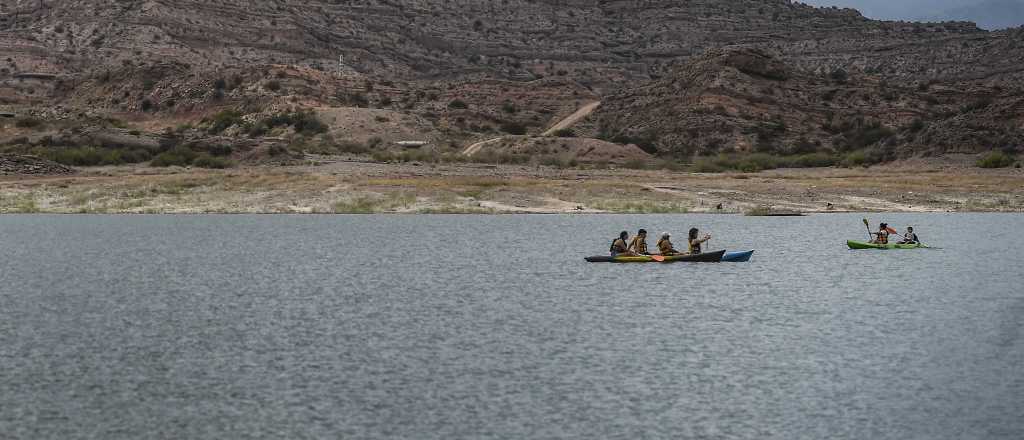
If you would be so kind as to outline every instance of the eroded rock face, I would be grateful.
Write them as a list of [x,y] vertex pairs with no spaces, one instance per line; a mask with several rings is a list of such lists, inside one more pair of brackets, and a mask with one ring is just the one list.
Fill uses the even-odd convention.
[[[926,24],[872,21],[849,9],[820,9],[787,0],[700,0],[602,1],[508,0],[504,2],[436,0],[395,1],[259,0],[157,0],[114,2],[103,0],[11,0],[0,3],[0,105],[40,108],[65,107],[69,113],[95,116],[113,113],[193,115],[228,106],[258,107],[272,105],[372,107],[428,114],[441,128],[460,127],[467,131],[512,122],[534,131],[556,117],[572,111],[576,102],[608,97],[621,103],[604,107],[627,112],[608,119],[607,129],[625,134],[661,129],[659,150],[750,149],[760,139],[774,136],[780,144],[806,140],[826,146],[837,144],[835,129],[815,130],[830,113],[832,122],[856,115],[896,128],[917,120],[934,121],[898,145],[926,142],[941,145],[981,138],[1013,143],[1016,136],[1005,130],[1021,111],[1014,103],[1024,79],[1024,29],[988,33],[967,22]],[[742,133],[759,120],[786,120],[786,135]],[[540,78],[559,80],[561,91],[547,83],[519,87],[495,85],[494,81],[527,84]],[[466,100],[469,108],[448,112],[453,100]],[[677,68],[686,63],[716,63],[708,68]],[[719,48],[748,48],[715,58]],[[721,107],[730,114],[718,118],[705,112]],[[670,116],[687,123],[651,123]],[[719,92],[744,83],[752,90]],[[972,109],[952,115],[953,108],[969,104]],[[502,111],[509,102],[517,111]],[[716,133],[727,128],[740,133]],[[712,91],[698,93],[685,87]]]
[[437,0],[340,2],[332,1],[154,0],[111,3],[99,0],[13,0],[0,9],[0,52],[12,58],[7,74],[38,72],[65,75],[98,74],[125,66],[172,62],[185,66],[185,72],[208,72],[228,67],[281,64],[305,65],[324,71],[353,72],[391,78],[432,79],[482,72],[492,77],[519,78],[556,75],[560,70],[588,84],[606,87],[616,80],[644,78],[663,69],[666,61],[690,57],[710,48],[734,45],[755,45],[780,51],[801,68],[875,70],[899,77],[972,75],[1013,64],[989,52],[994,49],[1021,51],[1008,33],[987,33],[968,23],[917,24],[870,21],[851,10],[821,9],[781,0],[765,1],[668,0],[637,2],[617,1],[606,2],[514,0],[491,2]]
[[916,153],[975,152],[993,149],[1024,151],[1024,135],[1019,128],[1024,117],[1024,97],[1016,90],[963,81],[947,85],[927,82],[905,83],[837,70],[823,75],[787,68],[786,58],[755,49],[718,49],[684,64],[659,80],[606,96],[595,117],[599,123],[591,134],[621,142],[647,143],[651,150],[682,156],[728,152],[761,152],[777,154],[798,154],[822,151],[844,152],[870,148],[889,159]]
[[34,156],[24,155],[14,155],[0,154],[0,175],[58,175],[71,174],[76,173],[74,169],[70,167]]

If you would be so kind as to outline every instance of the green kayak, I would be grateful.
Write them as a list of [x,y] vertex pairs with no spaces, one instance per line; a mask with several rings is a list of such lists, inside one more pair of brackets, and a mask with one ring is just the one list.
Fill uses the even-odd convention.
[[850,249],[914,249],[927,248],[927,246],[920,244],[888,244],[884,245],[848,240],[847,243]]

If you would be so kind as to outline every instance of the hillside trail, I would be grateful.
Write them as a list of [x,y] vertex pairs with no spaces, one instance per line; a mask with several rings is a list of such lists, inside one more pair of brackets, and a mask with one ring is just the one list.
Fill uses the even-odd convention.
[[542,134],[542,136],[552,136],[561,130],[568,129],[592,113],[601,105],[601,101],[596,101],[585,104],[572,114],[555,124]]
[[[601,105],[601,101],[593,101],[585,104],[570,115],[554,124],[547,130],[542,133],[542,136],[551,136],[560,131],[571,127],[591,114]],[[475,154],[488,144],[501,140],[504,136],[500,137],[489,139],[472,144],[461,153],[465,156],[471,156]]]

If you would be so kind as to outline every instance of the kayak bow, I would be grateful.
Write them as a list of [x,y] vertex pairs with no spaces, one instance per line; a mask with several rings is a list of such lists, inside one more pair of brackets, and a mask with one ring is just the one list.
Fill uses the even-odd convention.
[[755,251],[751,250],[752,251],[738,252],[728,252],[722,256],[722,262],[748,262],[752,256]]

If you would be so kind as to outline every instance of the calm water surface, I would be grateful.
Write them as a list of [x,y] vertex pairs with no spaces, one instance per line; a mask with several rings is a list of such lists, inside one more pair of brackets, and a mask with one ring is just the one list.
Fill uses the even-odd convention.
[[[0,216],[0,438],[32,439],[207,438],[349,438],[488,439],[492,438],[927,439],[1024,439],[1024,215],[901,214],[885,216],[892,225],[915,224],[923,240],[945,249],[909,251],[848,251],[843,241],[867,237],[860,215],[823,215],[800,218],[680,215],[672,216]],[[669,230],[681,237],[692,224],[716,234],[711,248],[758,249],[751,264],[637,265],[586,264],[581,257],[606,252],[610,239],[621,229]]]

